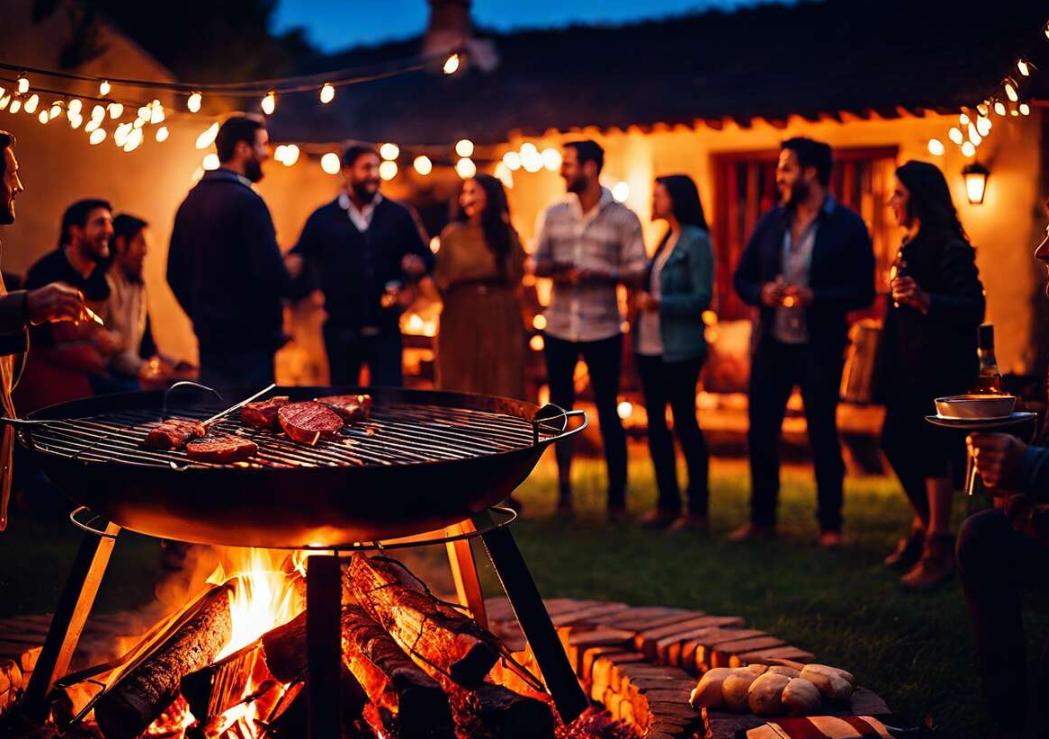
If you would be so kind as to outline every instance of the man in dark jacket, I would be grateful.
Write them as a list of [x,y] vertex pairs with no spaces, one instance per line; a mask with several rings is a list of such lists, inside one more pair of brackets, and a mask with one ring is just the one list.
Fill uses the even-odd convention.
[[274,381],[274,355],[284,342],[282,298],[289,293],[290,279],[276,239],[275,230],[269,210],[252,185],[263,178],[262,165],[269,157],[268,134],[261,121],[253,117],[239,115],[228,118],[220,127],[215,142],[221,167],[206,173],[181,204],[175,219],[168,258],[167,279],[178,301],[192,321],[199,345],[201,382],[221,391],[230,401],[259,389]]
[[778,446],[786,405],[795,386],[800,386],[815,466],[821,547],[837,547],[841,541],[844,468],[836,424],[836,410],[847,335],[846,312],[871,305],[874,298],[874,256],[866,226],[858,215],[835,201],[828,193],[832,164],[830,146],[803,137],[784,141],[775,174],[784,204],[767,213],[758,223],[742,255],[735,276],[735,289],[747,304],[761,307],[750,379],[748,438],[752,484],[751,521],[729,536],[738,541],[774,535],[780,464]]
[[380,156],[370,147],[354,144],[346,149],[341,163],[345,189],[335,200],[317,209],[307,221],[292,254],[304,261],[298,285],[299,296],[319,287],[324,293],[327,318],[323,331],[332,385],[358,385],[362,364],[367,364],[372,386],[402,386],[402,342],[398,317],[415,299],[414,281],[433,269],[434,259],[412,210],[380,194]]

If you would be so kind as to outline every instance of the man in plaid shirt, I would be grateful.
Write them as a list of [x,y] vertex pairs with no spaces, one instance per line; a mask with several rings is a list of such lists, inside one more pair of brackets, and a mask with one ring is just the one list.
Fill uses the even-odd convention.
[[[534,259],[536,276],[551,277],[554,283],[550,305],[545,312],[545,354],[551,402],[570,410],[575,400],[574,371],[580,355],[586,364],[598,412],[608,474],[608,511],[612,521],[624,517],[627,474],[626,438],[617,410],[622,351],[622,318],[617,299],[618,284],[637,285],[645,277],[646,255],[638,216],[616,200],[599,182],[604,156],[602,148],[592,140],[566,143],[563,153],[561,176],[565,179],[569,197],[547,209],[542,217]],[[570,470],[572,452],[568,442],[561,442],[556,449],[560,483],[559,514],[566,517],[572,514]]]

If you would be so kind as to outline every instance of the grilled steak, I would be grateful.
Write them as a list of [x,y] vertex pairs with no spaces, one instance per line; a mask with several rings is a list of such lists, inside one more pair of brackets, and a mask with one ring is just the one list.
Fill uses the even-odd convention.
[[346,423],[350,423],[361,420],[367,420],[370,416],[372,404],[372,397],[366,394],[328,396],[317,398],[317,402],[324,404],[342,418]]
[[241,408],[240,417],[242,422],[250,426],[261,429],[271,429],[275,430],[279,427],[277,415],[280,408],[288,404],[289,400],[288,396],[278,396],[262,401],[248,403]]
[[155,449],[178,449],[184,446],[190,439],[204,436],[207,431],[201,422],[193,420],[172,418],[161,422],[158,426],[150,430],[143,443],[145,447]]
[[195,460],[218,463],[228,463],[247,459],[258,453],[258,445],[249,440],[229,435],[218,435],[189,442],[186,447],[187,456]]
[[314,445],[321,438],[331,438],[343,427],[343,420],[324,404],[314,401],[289,403],[278,410],[279,424],[291,439],[300,443]]

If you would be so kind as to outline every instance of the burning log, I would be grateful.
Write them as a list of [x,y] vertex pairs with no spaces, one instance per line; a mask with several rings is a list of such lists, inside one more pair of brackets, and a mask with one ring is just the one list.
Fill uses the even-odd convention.
[[548,703],[534,698],[522,695],[502,686],[485,682],[477,690],[469,691],[458,686],[445,684],[459,735],[480,739],[489,737],[503,739],[541,739],[545,737],[553,739],[555,724],[553,713]]
[[232,585],[228,584],[211,589],[194,605],[195,613],[187,620],[150,656],[123,675],[95,705],[95,716],[100,729],[108,739],[131,739],[140,735],[179,695],[180,683],[183,677],[210,664],[231,638],[232,628],[230,601]]
[[464,688],[478,688],[498,660],[497,639],[457,609],[434,598],[422,583],[396,561],[379,557],[371,558],[355,553],[344,571],[344,590],[393,636],[405,651],[419,656],[421,660],[435,667]]
[[440,685],[419,668],[404,652],[384,629],[359,608],[347,605],[343,611],[342,624],[343,662],[368,692],[372,702],[365,710],[365,716],[377,731],[384,734],[390,733],[403,739],[419,738],[454,737],[454,729],[447,698]]

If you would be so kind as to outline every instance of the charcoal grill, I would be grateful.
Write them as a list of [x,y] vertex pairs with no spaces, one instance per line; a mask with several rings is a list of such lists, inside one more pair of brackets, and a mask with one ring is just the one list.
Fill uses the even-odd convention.
[[346,427],[337,438],[306,447],[273,432],[242,427],[234,413],[215,422],[213,430],[249,438],[259,444],[259,455],[245,463],[215,464],[190,460],[183,451],[147,450],[140,444],[150,429],[165,416],[208,419],[217,409],[198,394],[131,393],[78,400],[40,409],[19,423],[19,441],[59,488],[80,505],[71,520],[86,532],[27,691],[24,705],[36,719],[47,716],[50,689],[67,668],[121,528],[159,537],[203,544],[324,550],[307,559],[307,623],[310,664],[311,737],[339,736],[340,555],[347,551],[445,543],[460,601],[483,623],[486,616],[469,538],[480,537],[530,644],[556,708],[567,724],[588,706],[522,556],[507,527],[514,515],[496,507],[527,477],[548,445],[581,431],[587,425],[584,413],[502,398],[444,392],[326,387],[287,387],[269,393],[304,400],[326,395],[369,393],[373,400],[371,419]]

